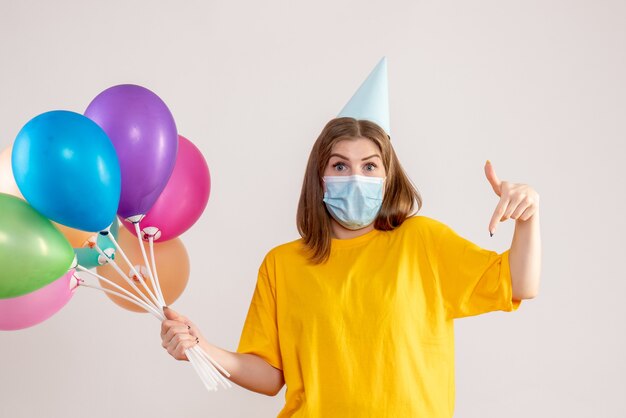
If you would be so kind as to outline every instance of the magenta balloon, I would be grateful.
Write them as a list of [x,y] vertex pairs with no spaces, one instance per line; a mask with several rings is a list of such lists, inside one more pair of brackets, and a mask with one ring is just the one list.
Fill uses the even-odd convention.
[[84,115],[93,120],[106,132],[114,146],[117,153],[121,171],[121,192],[118,213],[122,218],[146,214],[162,192],[172,172],[176,159],[178,142],[177,131],[173,116],[165,104],[155,93],[141,86],[126,84],[112,87],[102,92],[90,103]]
[[53,282],[33,292],[17,297],[6,299],[0,299],[0,330],[15,330],[27,328],[40,323],[51,317],[67,304],[75,291],[77,282],[73,277],[75,270],[71,269],[61,277]]
[[[140,227],[143,232],[148,227],[154,227],[156,233],[155,238],[159,241],[166,241],[177,237],[189,229],[198,219],[203,212],[207,204],[210,192],[210,175],[208,166],[200,150],[186,138],[179,135],[179,141],[177,159],[173,172],[165,188],[149,212],[140,222]],[[132,224],[123,220],[124,226],[135,235],[135,229]]]

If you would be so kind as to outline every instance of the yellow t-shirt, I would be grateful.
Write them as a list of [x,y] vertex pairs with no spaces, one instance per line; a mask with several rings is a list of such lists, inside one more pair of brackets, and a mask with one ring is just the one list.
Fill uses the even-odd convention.
[[283,372],[286,383],[286,403],[277,417],[360,417],[408,417],[449,418],[453,416],[455,396],[453,319],[499,310],[515,311],[522,301],[513,300],[508,250],[500,254],[481,248],[462,237],[443,223],[425,216],[412,216],[393,231],[372,231],[353,239],[333,239],[330,258],[325,264],[315,265],[308,261],[300,239],[272,248],[264,258],[236,352],[256,354]]

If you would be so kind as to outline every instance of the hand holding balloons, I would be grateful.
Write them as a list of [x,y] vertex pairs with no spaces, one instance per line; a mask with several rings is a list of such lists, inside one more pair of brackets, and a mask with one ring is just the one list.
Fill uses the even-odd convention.
[[[166,319],[162,307],[178,298],[187,284],[189,273],[189,259],[182,241],[176,238],[195,223],[206,207],[210,190],[209,169],[200,151],[187,139],[178,135],[171,112],[158,96],[144,87],[127,84],[112,87],[99,94],[88,106],[84,116],[71,111],[50,111],[33,118],[20,131],[11,150],[0,154],[0,174],[10,180],[0,182],[0,192],[5,190],[18,196],[0,195],[0,329],[14,330],[34,325],[48,318],[66,304],[78,286],[101,290],[118,305],[133,311],[148,312],[160,320]],[[232,387],[226,378],[231,375],[197,345],[184,351],[208,390],[216,390],[218,381],[226,388]],[[147,233],[150,262],[142,239],[122,229],[117,237],[118,215],[133,233]],[[74,242],[78,265],[71,245],[50,221],[55,221]],[[88,283],[83,277],[73,276],[76,270],[98,280],[101,286]],[[127,262],[128,270],[118,264],[115,259]],[[97,265],[101,275],[89,270]]]

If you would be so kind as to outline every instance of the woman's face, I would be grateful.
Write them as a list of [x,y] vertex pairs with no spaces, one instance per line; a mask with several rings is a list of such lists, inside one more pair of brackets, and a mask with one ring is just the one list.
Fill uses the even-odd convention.
[[[339,141],[333,147],[330,158],[324,172],[323,176],[341,176],[360,175],[374,177],[385,177],[386,174],[379,148],[372,140],[360,137],[360,138]],[[326,191],[326,187],[324,183],[324,192]]]

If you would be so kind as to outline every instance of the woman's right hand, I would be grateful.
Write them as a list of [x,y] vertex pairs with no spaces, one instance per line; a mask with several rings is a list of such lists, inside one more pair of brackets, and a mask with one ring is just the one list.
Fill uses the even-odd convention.
[[161,330],[162,347],[166,349],[171,356],[178,360],[184,361],[188,361],[185,350],[198,344],[202,337],[197,328],[189,319],[173,310],[165,306],[164,313],[167,319],[162,321]]
[[285,384],[282,370],[275,368],[260,357],[251,353],[241,353],[228,351],[208,343],[201,334],[198,328],[186,317],[169,308],[164,308],[166,319],[162,321],[161,330],[162,346],[177,360],[189,361],[184,351],[188,348],[198,345],[230,373],[229,380],[247,389],[270,396],[276,395]]

